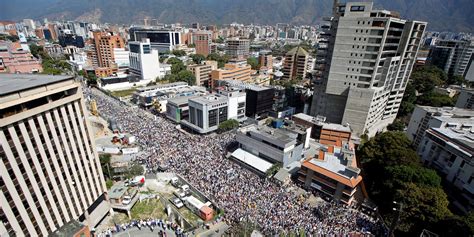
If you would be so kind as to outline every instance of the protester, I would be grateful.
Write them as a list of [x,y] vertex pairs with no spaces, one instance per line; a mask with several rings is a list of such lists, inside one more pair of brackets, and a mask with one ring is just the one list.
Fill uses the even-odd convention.
[[308,235],[325,236],[344,236],[369,232],[378,235],[385,235],[380,222],[352,208],[333,202],[328,202],[315,208],[311,207],[293,191],[298,187],[294,184],[280,185],[263,178],[231,161],[225,157],[225,147],[231,142],[235,141],[235,134],[231,133],[203,135],[192,135],[176,129],[176,125],[164,118],[152,114],[144,110],[130,106],[95,89],[85,89],[85,96],[96,100],[100,115],[105,119],[115,120],[125,132],[135,135],[142,150],[142,156],[136,159],[146,166],[148,171],[152,172],[160,166],[167,167],[169,172],[177,172],[226,211],[222,219],[231,226],[236,226],[243,221],[257,224],[260,230],[267,235],[284,233],[305,231]]

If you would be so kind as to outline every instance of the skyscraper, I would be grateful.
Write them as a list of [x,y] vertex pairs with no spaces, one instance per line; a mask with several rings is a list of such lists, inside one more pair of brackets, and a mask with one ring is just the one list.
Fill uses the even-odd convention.
[[367,134],[371,136],[377,132],[385,129],[387,125],[394,121],[400,105],[406,85],[407,85],[426,24],[425,22],[404,20],[400,18],[398,13],[385,10],[374,10],[372,2],[359,2],[339,4],[336,0],[333,11],[334,17],[330,18],[330,24],[323,27],[324,32],[321,36],[325,38],[321,41],[316,62],[316,77],[314,81],[315,89],[311,111],[312,116],[325,116],[328,122],[336,123],[349,124],[356,134]]
[[110,32],[95,31],[97,32],[93,32],[94,42],[95,47],[98,61],[98,67],[110,67],[114,66],[114,48],[123,48],[125,47],[123,39],[119,35],[114,35]]
[[78,220],[93,227],[108,213],[110,205],[104,201],[106,188],[100,164],[91,133],[91,129],[86,120],[86,110],[80,86],[71,76],[32,75],[20,74],[0,74],[0,189],[0,235],[8,234],[12,236],[46,236],[72,220]]

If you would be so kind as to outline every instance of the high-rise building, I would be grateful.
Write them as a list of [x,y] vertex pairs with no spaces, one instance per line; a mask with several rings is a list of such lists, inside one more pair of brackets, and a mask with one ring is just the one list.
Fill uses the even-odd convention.
[[196,54],[200,54],[206,56],[206,57],[210,54],[212,38],[212,32],[208,31],[199,31],[192,34],[193,40],[192,40],[195,46],[196,52]]
[[85,46],[83,37],[72,33],[73,32],[67,31],[69,32],[64,32],[64,33],[59,35],[58,40],[59,40],[59,44],[63,47],[70,46],[74,46],[80,48],[84,48],[84,46]]
[[436,66],[443,70],[449,76],[464,76],[474,51],[474,40],[441,40],[437,42],[436,46],[432,47],[428,56],[428,63],[432,65]]
[[0,204],[0,236],[46,236],[72,221],[79,221],[93,228],[110,211],[110,205],[106,200],[106,187],[101,167],[92,136],[92,130],[88,123],[86,109],[80,86],[71,76],[30,75],[22,74],[0,74],[0,158]]
[[309,55],[307,51],[301,47],[298,46],[286,53],[283,68],[283,75],[282,79],[287,80],[294,80],[298,78],[304,79],[306,75],[306,72],[308,60]]
[[273,69],[273,56],[271,54],[267,54],[261,53],[258,59],[260,68],[261,67],[266,67],[267,69],[272,71]]
[[251,71],[251,66],[246,63],[247,62],[244,62],[240,63],[229,63],[225,64],[224,68],[219,69],[211,71],[211,87],[213,88],[215,85],[217,80],[231,80],[248,81],[252,78],[250,77]]
[[207,88],[211,87],[211,73],[213,70],[217,70],[217,65],[218,67],[217,61],[213,61],[209,60],[205,62],[203,63],[205,64],[196,64],[187,66],[188,70],[189,70],[195,75],[196,81],[196,85],[201,86],[203,86]]
[[250,41],[247,39],[228,39],[226,42],[225,53],[232,58],[247,58],[249,55]]
[[145,38],[140,42],[129,42],[130,56],[130,61],[129,69],[131,73],[138,76],[143,80],[154,80],[160,76],[159,59],[158,51],[151,48],[150,40]]
[[177,45],[181,44],[181,33],[178,31],[167,29],[163,29],[151,27],[132,27],[129,29],[130,41],[142,41],[143,38],[147,38],[150,39],[151,47],[158,50],[161,53],[169,52],[175,49]]
[[332,123],[349,124],[356,134],[360,135],[365,134],[372,136],[385,129],[387,125],[393,122],[399,109],[403,94],[416,59],[416,55],[426,26],[426,22],[404,20],[399,17],[398,13],[385,10],[374,10],[372,2],[359,2],[340,4],[335,0],[334,17],[330,18],[330,25],[324,28],[324,32],[321,36],[326,47],[322,47],[318,49],[316,73],[314,83],[315,87],[311,112],[314,117],[318,115],[326,117],[327,121]]
[[123,48],[125,47],[123,39],[119,36],[109,32],[95,31],[97,32],[93,32],[94,42],[96,52],[98,61],[98,67],[113,67],[115,63],[114,62],[114,48]]

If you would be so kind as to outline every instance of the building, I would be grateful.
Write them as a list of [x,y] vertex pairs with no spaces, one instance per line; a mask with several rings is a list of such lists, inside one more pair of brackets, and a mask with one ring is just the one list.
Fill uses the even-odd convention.
[[116,67],[115,62],[114,52],[114,48],[125,48],[123,39],[119,36],[112,33],[105,32],[99,31],[95,31],[97,32],[93,32],[94,43],[99,67]]
[[68,31],[69,32],[63,32],[65,33],[59,35],[58,40],[59,40],[59,44],[63,47],[70,46],[74,46],[80,48],[84,48],[85,44],[84,45],[84,40],[82,36],[79,36]]
[[250,74],[251,76],[251,66],[249,65],[245,62],[240,62],[236,63],[229,63],[225,64],[224,68],[213,70],[211,73],[211,87],[214,88],[217,80],[237,80],[245,82],[250,80],[251,79]]
[[428,56],[428,64],[436,66],[443,70],[449,77],[454,76],[464,76],[467,71],[469,62],[470,62],[474,49],[474,40],[439,40],[436,45],[432,47]]
[[151,27],[142,27],[134,26],[129,29],[130,41],[136,41],[140,42],[142,39],[146,38],[150,39],[151,47],[157,50],[161,53],[170,52],[175,49],[176,46],[181,44],[181,32],[169,29],[163,29]]
[[414,110],[410,119],[407,130],[407,134],[408,138],[412,141],[415,147],[418,147],[425,134],[426,130],[433,128],[455,127],[460,124],[465,124],[474,123],[474,110],[451,107],[441,107],[419,106],[417,105]]
[[0,195],[0,230],[5,231],[11,236],[47,236],[74,219],[92,228],[109,212],[110,206],[106,200],[106,186],[98,156],[94,146],[91,128],[86,119],[86,109],[80,85],[70,76],[29,75],[23,74],[0,74],[0,154],[2,158],[0,162],[0,187],[2,191]]
[[264,67],[269,70],[272,71],[273,71],[273,56],[270,54],[262,54],[262,52],[259,56],[258,60],[259,64],[260,67]]
[[217,70],[218,66],[217,61],[213,61],[209,60],[210,61],[205,61],[204,64],[197,64],[189,65],[188,64],[187,69],[192,72],[196,79],[196,85],[203,86],[207,88],[210,88],[212,84],[211,81],[211,73],[213,70]]
[[308,52],[303,48],[298,46],[286,53],[283,68],[283,74],[282,80],[295,80],[299,78],[303,80],[306,76],[307,67],[309,56]]
[[192,41],[195,46],[196,52],[196,54],[200,54],[205,56],[206,58],[210,53],[211,49],[212,37],[212,32],[210,31],[199,31],[192,33]]
[[473,89],[469,89],[465,88],[461,90],[456,103],[455,107],[467,109],[474,109],[474,91]]
[[130,62],[129,69],[130,73],[139,76],[142,80],[151,81],[155,80],[156,78],[160,78],[165,75],[160,75],[159,64],[160,64],[159,59],[158,51],[151,48],[150,40],[145,38],[140,42],[129,42],[130,56],[129,55]]
[[299,162],[303,157],[303,149],[307,147],[309,140],[310,128],[307,128],[295,126],[286,128],[287,127],[273,127],[261,125],[255,125],[253,124],[239,129],[236,136],[236,140],[239,145],[238,147],[243,151],[273,164],[282,164],[284,168],[294,162]]
[[249,55],[250,41],[247,39],[240,39],[236,38],[238,39],[229,39],[226,41],[225,50],[226,55],[230,56],[232,58],[242,58],[246,59]]
[[318,140],[321,144],[328,145],[336,145],[338,141],[344,142],[348,142],[351,140],[351,136],[352,132],[349,126],[325,122],[325,118],[321,117],[315,117],[307,115],[303,113],[299,113],[292,116],[292,119],[296,124],[312,128],[311,133],[311,138]]
[[424,164],[437,170],[444,180],[460,191],[453,191],[448,194],[454,200],[450,202],[462,211],[467,214],[474,209],[474,167],[473,163],[474,155],[474,119],[469,123],[465,123],[439,128],[431,128],[426,131],[417,150]]
[[189,100],[191,99],[199,97],[195,95],[191,95],[189,96],[183,96],[172,98],[167,100],[166,107],[166,117],[176,123],[179,123],[184,120],[188,120],[189,116]]
[[181,123],[187,127],[201,134],[212,132],[218,129],[219,124],[229,119],[233,119],[241,121],[245,120],[245,105],[246,93],[236,89],[229,89],[224,91],[220,91],[218,95],[210,95],[194,98],[189,100],[189,120],[181,120]]
[[256,118],[268,115],[272,110],[274,102],[274,89],[269,87],[259,86],[242,82],[243,81],[231,80],[217,80],[217,86],[224,86],[240,88],[245,90],[246,94],[246,107],[245,109],[247,117]]
[[385,10],[374,10],[372,2],[359,2],[340,4],[335,0],[334,17],[329,18],[331,24],[325,26],[321,35],[320,45],[316,59],[313,102],[310,114],[314,116],[320,115],[326,117],[327,121],[332,123],[349,124],[357,135],[366,134],[373,137],[377,132],[382,131],[393,122],[398,112],[405,88],[410,76],[421,40],[426,27],[425,22],[403,20],[399,17],[398,13]]
[[338,141],[338,144],[332,145],[324,145],[312,142],[310,150],[313,152],[307,152],[306,160],[302,162],[301,167],[298,173],[298,179],[307,189],[314,189],[327,195],[334,199],[349,205],[353,202],[356,197],[357,192],[361,185],[362,177],[360,173],[361,170],[357,167],[357,163],[355,153],[354,144],[350,142],[344,142]]
[[42,65],[40,61],[34,57],[29,51],[23,50],[21,46],[18,42],[0,41],[0,73],[4,72],[11,73],[38,73],[43,71]]

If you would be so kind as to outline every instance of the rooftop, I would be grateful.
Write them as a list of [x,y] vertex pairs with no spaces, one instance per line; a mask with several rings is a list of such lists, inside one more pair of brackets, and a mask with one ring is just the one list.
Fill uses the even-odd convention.
[[198,97],[200,96],[182,96],[178,97],[175,97],[168,100],[168,102],[169,104],[180,105],[188,103],[189,98],[190,99],[193,99]]
[[232,156],[242,162],[250,166],[263,173],[264,173],[268,172],[266,171],[271,168],[273,164],[250,153],[240,148],[237,149],[237,150],[232,153]]
[[110,199],[118,199],[120,198],[127,192],[128,188],[122,182],[117,184],[116,184],[113,186],[111,188],[108,193]]
[[72,220],[61,227],[50,235],[52,237],[53,237],[74,236],[86,226],[84,225],[79,222],[75,220]]
[[333,123],[329,123],[325,122],[325,118],[321,117],[314,117],[303,113],[299,113],[292,116],[295,117],[305,121],[310,122],[316,125],[322,126],[323,129],[338,131],[345,132],[351,132],[350,126]]
[[37,74],[0,74],[0,96],[6,95],[17,92],[35,88],[37,87],[49,85],[63,81],[74,79],[72,76],[57,76]]
[[303,48],[298,46],[299,47],[296,47],[287,52],[286,55],[295,55],[293,54],[307,56],[308,54],[308,52],[304,49]]
[[246,83],[239,80],[218,80],[218,82],[220,82],[229,86],[236,87],[244,89],[247,89],[255,91],[262,91],[267,90],[272,88],[257,85],[253,84]]
[[474,110],[461,108],[453,107],[439,107],[423,106],[419,106],[418,104],[418,108],[419,107],[426,111],[431,113],[435,113],[435,116],[446,117],[453,117],[458,118],[465,117],[474,117]]
[[218,103],[223,103],[228,101],[227,97],[225,96],[207,95],[209,96],[202,96],[191,99],[192,101],[203,105],[215,104]]
[[436,136],[440,137],[440,135],[444,137],[443,140],[445,140],[449,145],[461,150],[468,156],[474,156],[474,129],[472,126],[470,129],[466,129],[444,128],[432,128],[427,131]]

